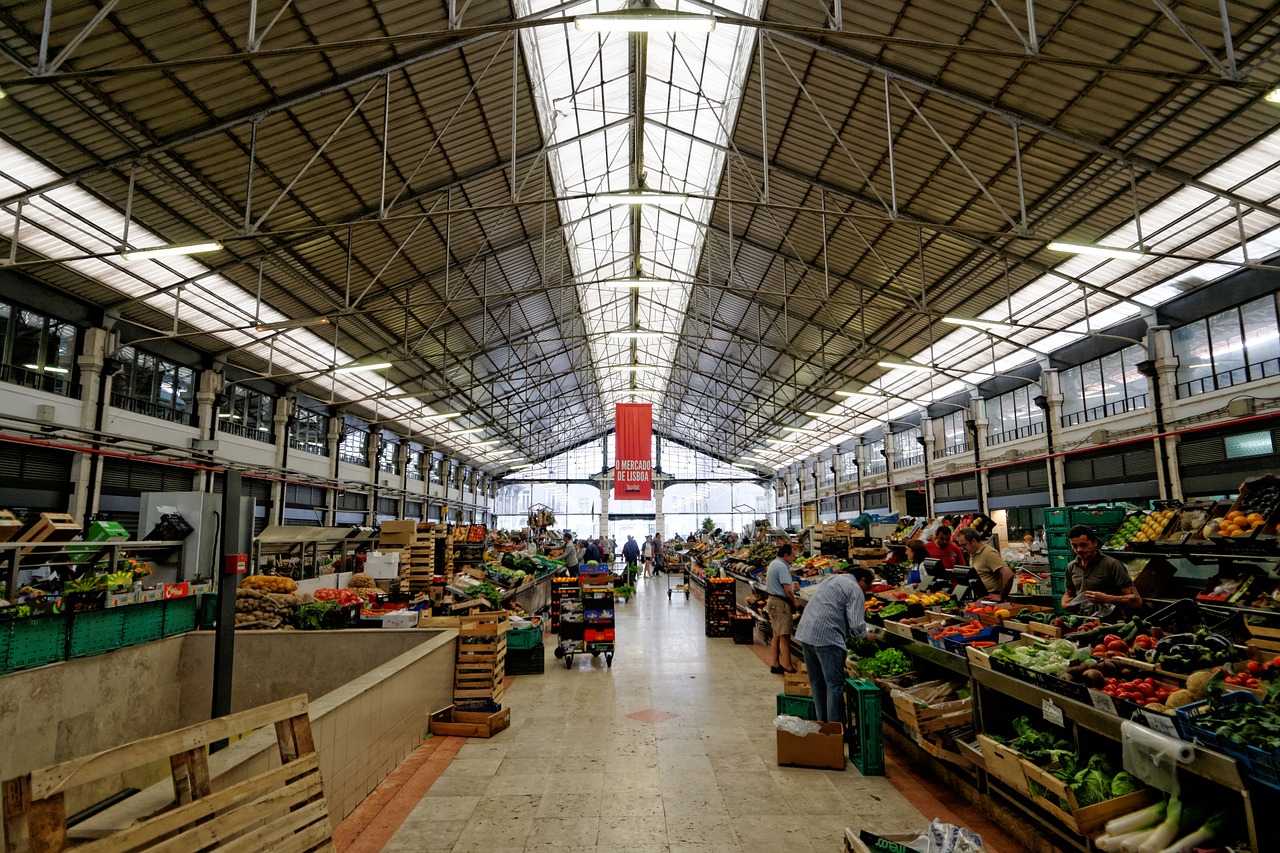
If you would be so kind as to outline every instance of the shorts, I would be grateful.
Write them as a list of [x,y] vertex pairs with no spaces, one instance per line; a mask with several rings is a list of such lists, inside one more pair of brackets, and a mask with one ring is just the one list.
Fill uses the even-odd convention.
[[772,633],[776,636],[789,636],[793,634],[793,627],[792,612],[790,602],[785,598],[770,595],[766,605],[766,610],[771,622]]

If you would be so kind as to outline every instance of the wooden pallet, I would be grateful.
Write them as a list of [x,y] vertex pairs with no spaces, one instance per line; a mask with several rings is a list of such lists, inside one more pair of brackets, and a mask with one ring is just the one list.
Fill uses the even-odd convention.
[[0,542],[7,542],[14,538],[21,531],[23,524],[10,510],[0,509]]
[[482,613],[460,617],[455,670],[454,699],[489,699],[495,702],[502,697],[505,668],[506,638],[509,621],[505,613]]
[[[75,848],[80,853],[117,853],[159,850],[186,851],[333,851],[330,821],[308,714],[307,696],[299,696],[130,743],[30,773],[3,783],[4,811],[9,853],[52,853],[69,849],[64,800],[65,791],[168,758],[175,790],[175,802],[160,814]],[[280,766],[214,792],[209,773],[207,745],[269,725],[275,725]]]
[[[40,514],[40,519],[17,537],[16,541],[26,543],[44,543],[48,544],[69,542],[81,534],[81,525],[70,514],[45,512]],[[28,547],[21,550],[20,559],[27,562],[38,560],[46,561],[59,552],[54,549],[38,549],[34,547]]]

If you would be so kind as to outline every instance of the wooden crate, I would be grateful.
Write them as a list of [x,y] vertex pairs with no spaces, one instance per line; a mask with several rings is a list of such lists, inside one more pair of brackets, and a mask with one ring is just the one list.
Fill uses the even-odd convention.
[[[43,512],[37,522],[18,536],[16,541],[27,543],[60,543],[69,542],[80,534],[81,526],[71,514]],[[34,547],[28,547],[21,550],[19,558],[29,561],[36,558],[46,560],[58,552],[54,549],[38,549]]]
[[[1147,788],[1086,807],[1078,806],[1074,791],[1065,783],[1046,770],[1022,758],[1022,771],[1029,782],[1035,782],[1046,790],[1050,796],[1037,796],[1032,799],[1065,826],[1078,834],[1089,836],[1101,830],[1107,821],[1157,802],[1162,796],[1157,790]],[[1059,797],[1068,802],[1071,811],[1062,810],[1056,802]]]
[[[4,782],[4,807],[8,845],[10,853],[52,853],[69,849],[64,797],[67,790],[167,759],[170,763],[176,801],[159,814],[74,849],[89,851],[203,850],[262,850],[333,851],[330,821],[308,713],[307,696],[298,696],[127,744],[39,770]],[[275,726],[280,765],[214,792],[209,773],[207,745],[269,725]]]
[[488,738],[510,726],[510,707],[495,713],[467,712],[458,710],[452,705],[431,715],[429,729],[432,735]]
[[910,689],[893,691],[892,698],[900,721],[906,726],[924,734],[930,733],[972,724],[973,718],[972,702],[970,698],[940,703],[930,706],[919,705],[912,697]]
[[459,621],[454,691],[454,699],[490,699],[495,702],[502,696],[505,671],[506,637],[509,621],[505,613],[481,613],[459,617]]
[[22,528],[23,524],[10,510],[0,509],[0,542],[7,542],[14,538]]
[[995,741],[983,734],[979,734],[977,738],[984,760],[986,770],[989,775],[999,780],[1024,796],[1029,796],[1029,787],[1022,765],[1021,753]]
[[796,672],[798,673],[784,673],[784,688],[783,693],[787,695],[808,697],[812,696],[811,686],[808,678],[807,673]]

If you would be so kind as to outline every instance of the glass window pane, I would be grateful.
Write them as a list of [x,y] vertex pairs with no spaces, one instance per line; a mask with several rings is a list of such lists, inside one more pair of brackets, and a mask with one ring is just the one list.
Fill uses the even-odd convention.
[[[1178,378],[1180,382],[1186,382],[1203,379],[1212,375],[1213,367],[1209,353],[1209,342],[1206,321],[1198,321],[1172,331],[1172,335],[1175,353],[1179,359]],[[1202,393],[1198,387],[1192,387],[1192,393]]]
[[37,371],[41,369],[41,343],[44,331],[45,319],[34,312],[20,311],[16,314],[15,337],[13,343],[13,364],[28,370]]
[[1247,360],[1251,366],[1261,366],[1273,368],[1256,374],[1251,373],[1250,379],[1257,379],[1280,372],[1275,365],[1264,364],[1280,357],[1280,333],[1277,328],[1275,296],[1268,296],[1241,307]]
[[1074,367],[1060,372],[1059,377],[1060,387],[1063,395],[1062,410],[1063,415],[1079,414],[1084,408],[1084,399],[1081,381],[1081,367]]
[[[1232,309],[1209,317],[1209,330],[1214,368],[1214,373],[1220,376],[1231,371],[1244,367],[1245,361],[1243,336],[1237,309]],[[1241,377],[1233,377],[1229,384],[1245,379]]]
[[1085,410],[1103,406],[1101,363],[1097,360],[1081,366],[1081,378]]
[[[1125,369],[1125,385],[1127,398],[1132,401],[1146,394],[1148,390],[1147,378],[1139,372],[1137,365],[1147,358],[1143,347],[1135,345],[1127,348],[1121,352]],[[1138,401],[1132,405],[1141,405]]]
[[7,364],[15,364],[7,348],[10,338],[10,323],[11,309],[9,305],[0,303],[0,360]]
[[1101,362],[1102,391],[1105,403],[1109,405],[1122,403],[1125,398],[1124,371],[1122,354],[1118,351],[1102,357]]

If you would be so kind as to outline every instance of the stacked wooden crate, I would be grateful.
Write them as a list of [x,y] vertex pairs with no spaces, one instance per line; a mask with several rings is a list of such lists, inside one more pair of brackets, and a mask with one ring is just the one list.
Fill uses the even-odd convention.
[[[441,600],[444,586],[452,582],[452,573],[447,556],[449,536],[445,529],[432,523],[419,523],[416,528],[414,541],[409,549],[409,559],[407,569],[402,570],[402,588],[411,594],[427,594],[437,603]],[[436,577],[442,577],[442,583],[435,583]]]
[[504,665],[509,624],[505,613],[485,613],[460,617],[454,695],[455,705],[461,708],[499,704],[503,694]]

